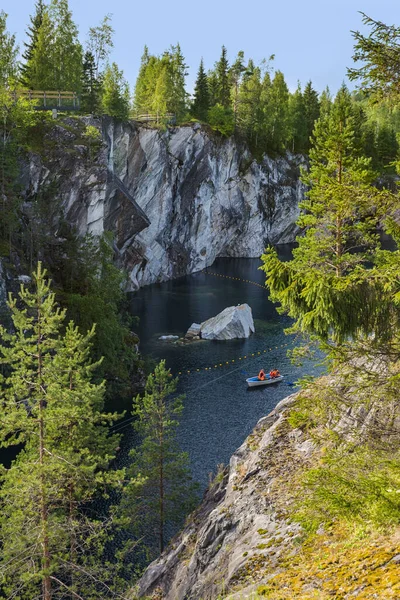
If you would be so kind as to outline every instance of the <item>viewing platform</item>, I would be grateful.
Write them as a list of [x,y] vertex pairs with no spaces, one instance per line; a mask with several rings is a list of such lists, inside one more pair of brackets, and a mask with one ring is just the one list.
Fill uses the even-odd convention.
[[70,111],[79,110],[80,106],[80,102],[78,94],[76,92],[68,91],[45,91],[37,90],[20,89],[10,92],[16,101],[17,98],[24,98],[31,101],[35,101],[37,103],[35,108],[39,110],[51,110],[55,109],[63,111]]

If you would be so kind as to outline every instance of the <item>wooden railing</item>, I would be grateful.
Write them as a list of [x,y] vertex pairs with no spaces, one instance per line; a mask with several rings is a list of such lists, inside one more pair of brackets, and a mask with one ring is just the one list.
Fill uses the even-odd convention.
[[38,101],[36,108],[41,109],[51,109],[56,108],[64,110],[75,110],[79,109],[79,98],[76,92],[66,91],[45,91],[37,90],[19,89],[12,91],[12,94],[15,99],[20,98],[24,98],[33,101]]
[[145,123],[149,122],[162,123],[174,123],[176,116],[172,113],[161,114],[141,113],[133,113],[132,118],[133,120]]

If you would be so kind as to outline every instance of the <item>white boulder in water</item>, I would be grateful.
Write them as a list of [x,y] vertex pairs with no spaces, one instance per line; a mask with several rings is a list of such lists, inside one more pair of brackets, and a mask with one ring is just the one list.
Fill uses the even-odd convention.
[[216,316],[202,323],[200,329],[200,338],[210,340],[224,340],[240,338],[248,338],[255,330],[251,307],[247,304],[243,304],[236,306],[228,307]]

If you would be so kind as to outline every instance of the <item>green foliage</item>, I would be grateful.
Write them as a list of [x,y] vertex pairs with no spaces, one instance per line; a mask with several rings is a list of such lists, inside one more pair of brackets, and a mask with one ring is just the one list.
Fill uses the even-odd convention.
[[48,90],[80,91],[81,81],[82,55],[82,48],[78,38],[78,30],[72,18],[72,14],[68,5],[68,0],[51,0],[49,7],[40,4],[36,8],[36,14],[32,19],[33,27],[31,41],[24,56],[25,60],[22,69],[24,84],[31,89]]
[[93,355],[95,360],[103,359],[98,369],[98,376],[105,379],[107,383],[107,396],[111,399],[129,399],[132,394],[133,379],[140,365],[136,349],[137,339],[131,332],[132,319],[128,313],[123,285],[125,276],[113,263],[113,252],[110,238],[105,237],[98,240],[89,235],[83,241],[72,238],[67,251],[68,259],[60,265],[58,282],[62,290],[60,297],[67,310],[68,317],[74,321],[81,331],[90,330],[95,323],[97,334],[93,342]]
[[293,260],[285,263],[278,260],[275,250],[270,248],[262,258],[272,298],[281,304],[282,309],[296,320],[293,329],[316,335],[322,340],[333,339],[338,343],[351,335],[365,334],[388,335],[391,326],[385,316],[387,309],[383,289],[372,279],[369,264],[373,260],[379,244],[375,231],[378,219],[393,202],[394,198],[387,190],[380,191],[371,185],[374,175],[370,166],[370,160],[354,154],[354,123],[350,94],[343,87],[337,95],[330,111],[324,114],[316,124],[310,154],[311,164],[309,172],[303,175],[303,180],[309,187],[306,200],[301,205],[303,210],[298,223],[305,231],[304,236],[298,239],[299,247],[293,251]]
[[102,110],[104,114],[123,120],[129,119],[130,101],[129,87],[123,76],[123,72],[119,69],[115,62],[107,66],[104,73],[101,104]]
[[221,55],[219,61],[215,64],[216,82],[217,80],[216,93],[216,103],[221,105],[223,108],[227,109],[231,106],[230,98],[231,94],[230,93],[229,68],[229,63],[227,57],[227,50],[225,46],[222,46]]
[[204,69],[203,58],[200,63],[200,64],[196,81],[195,86],[195,91],[193,100],[190,111],[193,117],[200,119],[198,120],[206,121],[210,103],[208,85],[207,76]]
[[18,48],[15,41],[15,35],[10,34],[7,30],[7,15],[4,11],[0,11],[0,87],[1,89],[7,86],[15,79],[18,69],[17,62]]
[[61,331],[66,313],[57,307],[54,296],[39,262],[34,278],[34,291],[21,287],[18,301],[10,297],[9,304],[15,331],[11,335],[1,328],[0,362],[3,366],[0,381],[0,396],[3,408],[0,435],[0,446],[8,447],[23,443],[24,447],[9,469],[3,469],[1,476],[0,501],[1,508],[0,529],[2,575],[0,585],[7,597],[18,595],[21,600],[28,600],[41,594],[44,599],[65,597],[66,591],[80,593],[93,597],[97,582],[91,573],[90,563],[102,548],[106,530],[103,518],[90,516],[82,509],[83,505],[118,484],[121,472],[107,470],[113,457],[119,436],[109,435],[108,426],[120,416],[103,412],[104,382],[92,384],[93,374],[98,365],[90,360],[90,348],[95,328],[83,336],[71,321],[62,336]]
[[211,108],[208,112],[208,122],[211,128],[225,136],[229,136],[233,134],[234,128],[234,119],[233,110],[224,108],[222,105],[218,104]]
[[141,65],[134,92],[134,110],[138,113],[156,114],[161,119],[168,113],[173,113],[178,121],[183,118],[186,113],[187,101],[187,94],[185,88],[185,81],[187,68],[179,43],[175,46],[171,46],[160,58],[150,54],[146,45],[142,58]]
[[23,62],[21,68],[21,82],[24,86],[29,87],[31,80],[31,65],[34,51],[37,45],[39,33],[41,28],[45,11],[45,5],[43,0],[37,0],[35,7],[35,14],[30,17],[31,24],[28,27],[27,32],[28,42],[24,42],[25,50],[22,56]]
[[394,451],[390,457],[387,453],[374,451],[364,446],[359,447],[348,444],[332,450],[323,458],[320,465],[307,471],[303,480],[303,490],[304,496],[297,517],[308,529],[316,529],[322,523],[328,523],[334,520],[344,520],[350,522],[371,523],[376,526],[388,526],[400,523],[400,455]]
[[94,55],[89,51],[85,53],[82,70],[81,93],[81,108],[82,112],[93,114],[100,114],[101,98],[101,82],[96,73],[96,65]]
[[165,366],[165,361],[161,361],[153,373],[148,377],[144,397],[137,396],[134,401],[133,414],[136,418],[134,426],[140,437],[140,445],[130,453],[134,462],[128,470],[129,482],[124,491],[120,508],[123,526],[129,528],[137,539],[140,538],[151,556],[157,555],[157,545],[160,552],[164,549],[171,526],[181,525],[187,513],[194,508],[197,499],[195,492],[196,488],[190,477],[187,454],[180,451],[176,441],[177,420],[183,409],[182,397],[171,397],[177,388],[177,380],[172,380],[170,372]]
[[400,28],[393,25],[389,26],[379,21],[375,21],[362,12],[363,18],[363,24],[371,28],[370,36],[365,36],[359,32],[353,32],[355,41],[353,61],[363,63],[361,67],[348,69],[349,80],[359,80],[361,89],[365,92],[381,97],[390,96],[398,98],[400,82]]

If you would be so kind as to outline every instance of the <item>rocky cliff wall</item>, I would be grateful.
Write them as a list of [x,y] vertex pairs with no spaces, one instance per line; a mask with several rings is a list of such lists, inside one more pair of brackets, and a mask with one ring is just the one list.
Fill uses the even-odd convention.
[[[304,192],[299,176],[300,157],[290,156],[274,159],[266,158],[260,164],[253,160],[248,150],[233,139],[225,140],[207,132],[197,124],[161,131],[106,119],[102,122],[87,118],[66,120],[55,125],[50,135],[52,152],[42,158],[33,156],[23,175],[28,202],[42,186],[57,181],[57,192],[65,217],[82,234],[88,231],[99,234],[106,230],[113,231],[121,262],[129,271],[131,289],[195,272],[211,265],[217,257],[258,257],[268,243],[278,244],[294,242],[299,203]],[[82,134],[82,127],[91,124],[102,130],[103,146],[93,159]]]

